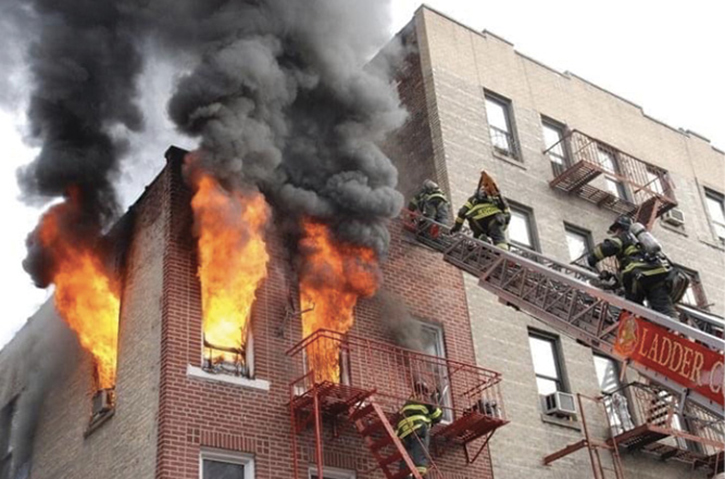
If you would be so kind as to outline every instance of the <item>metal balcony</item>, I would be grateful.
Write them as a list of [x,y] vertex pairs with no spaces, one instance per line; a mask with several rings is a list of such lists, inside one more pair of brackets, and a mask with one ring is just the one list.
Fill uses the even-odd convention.
[[680,397],[656,386],[637,383],[632,383],[604,396],[602,400],[607,414],[611,435],[609,444],[617,446],[621,452],[643,451],[653,454],[663,460],[675,460],[699,466],[716,467],[718,461],[722,462],[722,456],[725,449],[725,425],[718,417],[690,402],[683,404]]
[[[425,381],[431,392],[430,402],[443,409],[443,421],[432,430],[431,436],[438,449],[454,446],[463,446],[468,463],[477,459],[495,430],[508,423],[500,390],[501,374],[473,365],[402,348],[386,343],[326,330],[318,330],[288,351],[289,356],[298,359],[295,363],[299,376],[290,385],[290,404],[295,428],[299,433],[310,424],[320,429],[318,422],[328,420],[333,424],[340,418],[356,419],[357,413],[351,411],[374,404],[393,426],[398,422],[398,410],[413,396],[416,382]],[[331,374],[329,364],[330,358],[335,360],[335,369]],[[474,450],[469,451],[469,444],[478,439]],[[326,371],[321,375],[316,368]]]
[[550,183],[551,187],[576,195],[586,200],[621,214],[630,214],[645,224],[677,205],[674,193],[674,186],[667,171],[662,168],[649,164],[621,151],[614,147],[576,130],[571,130],[557,143],[543,152],[551,156],[555,177]]

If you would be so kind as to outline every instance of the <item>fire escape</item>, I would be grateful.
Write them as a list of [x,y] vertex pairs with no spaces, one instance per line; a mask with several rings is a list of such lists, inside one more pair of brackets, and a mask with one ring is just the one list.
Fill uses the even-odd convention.
[[650,229],[655,219],[677,205],[673,185],[666,170],[644,162],[605,143],[590,137],[576,130],[571,130],[559,141],[543,153],[557,152],[560,163],[553,163],[555,177],[550,183],[551,187],[579,197],[620,214],[629,214]]
[[[498,296],[501,302],[528,314],[585,345],[612,357],[619,357],[614,348],[621,313],[628,313],[668,329],[681,336],[700,343],[721,355],[725,346],[722,337],[722,322],[697,310],[678,306],[679,313],[686,323],[665,316],[591,285],[597,281],[597,274],[575,265],[562,263],[530,250],[514,248],[510,251],[504,251],[490,244],[462,235],[450,235],[448,227],[408,212],[403,217],[404,227],[418,242],[444,254],[444,260],[479,279],[479,286]],[[603,449],[612,452],[616,479],[621,478],[621,467],[617,467],[619,450],[648,446],[650,451],[656,448],[666,457],[690,457],[698,464],[711,464],[721,458],[725,443],[725,431],[722,431],[723,405],[690,389],[673,378],[637,362],[629,362],[628,367],[635,369],[652,384],[651,388],[661,397],[667,397],[668,412],[675,410],[689,421],[712,425],[720,425],[720,429],[705,438],[700,434],[687,434],[672,427],[672,412],[666,427],[646,419],[627,431],[625,436],[615,435],[605,441],[591,438],[587,430],[583,440],[546,458],[550,462],[583,448],[589,451],[595,473],[595,479],[604,479],[599,451]],[[668,437],[705,444],[709,448],[706,455],[695,457],[652,443]]]
[[[335,437],[341,424],[347,422],[354,426],[387,479],[422,478],[395,432],[395,427],[399,419],[398,411],[413,394],[415,384],[424,381],[434,392],[434,400],[444,413],[443,421],[431,430],[432,449],[439,452],[451,447],[462,447],[468,464],[476,461],[497,429],[507,423],[500,390],[501,374],[480,367],[396,347],[389,344],[326,330],[318,330],[288,351],[288,355],[299,360],[294,363],[306,372],[290,384],[290,409],[292,420],[292,438],[295,479],[298,479],[298,436],[310,427],[314,430],[317,477],[323,477],[323,423],[331,424]],[[427,477],[441,479],[445,477],[430,456]],[[309,358],[327,358],[326,365],[312,363]]]

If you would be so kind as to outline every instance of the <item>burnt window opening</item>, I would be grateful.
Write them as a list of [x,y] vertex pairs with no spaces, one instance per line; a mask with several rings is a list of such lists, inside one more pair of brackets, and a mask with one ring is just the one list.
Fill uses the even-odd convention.
[[254,379],[254,344],[252,332],[248,329],[246,337],[240,339],[241,348],[236,348],[226,347],[213,344],[204,337],[203,344],[203,364],[202,369],[213,374],[223,374],[251,379]]
[[104,388],[100,387],[99,370],[97,363],[94,361],[94,391],[91,402],[91,412],[89,424],[85,434],[87,436],[112,416],[115,411],[116,400],[115,387],[115,381],[113,387]]

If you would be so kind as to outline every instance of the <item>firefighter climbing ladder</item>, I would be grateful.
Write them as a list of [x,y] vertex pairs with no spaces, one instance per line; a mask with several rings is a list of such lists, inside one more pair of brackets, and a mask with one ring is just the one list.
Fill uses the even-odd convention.
[[[462,235],[451,236],[447,226],[408,213],[404,220],[405,228],[414,235],[417,241],[443,254],[446,261],[478,278],[480,286],[498,296],[501,301],[522,311],[594,349],[615,357],[614,350],[620,312],[625,311],[704,344],[722,354],[724,347],[723,340],[705,331],[665,316],[591,285],[587,282],[597,279],[597,275],[585,269],[553,260],[541,254],[528,250],[507,252],[481,241]],[[721,418],[723,414],[723,407],[694,391],[689,391],[671,378],[641,364],[633,362],[628,365],[646,377]],[[713,319],[693,309],[681,308],[681,312],[693,323],[704,327],[718,325]]]

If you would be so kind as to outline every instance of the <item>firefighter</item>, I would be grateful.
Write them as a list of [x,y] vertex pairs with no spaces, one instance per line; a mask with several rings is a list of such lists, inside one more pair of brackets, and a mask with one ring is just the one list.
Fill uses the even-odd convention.
[[420,212],[424,217],[429,218],[441,224],[447,224],[449,220],[449,204],[447,199],[437,184],[431,180],[427,179],[420,190],[411,200],[409,204],[408,209],[415,212]]
[[475,238],[479,239],[485,236],[489,238],[495,246],[505,250],[509,250],[509,245],[506,236],[506,230],[511,218],[510,210],[507,202],[497,190],[491,191],[485,186],[481,186],[474,195],[473,194],[459,211],[453,227],[450,233],[455,234],[461,229],[466,218]]
[[[418,472],[423,476],[427,473],[429,463],[428,459],[429,455],[428,451],[430,443],[430,428],[442,420],[442,410],[435,404],[439,401],[434,399],[428,386],[424,381],[418,381],[415,385],[413,394],[400,410],[401,419],[398,423],[396,433],[408,453]],[[401,461],[401,469],[406,467],[405,462]]]
[[[593,267],[600,261],[607,257],[616,256],[619,264],[619,277],[625,289],[625,298],[642,305],[646,299],[651,309],[674,318],[678,316],[673,304],[672,291],[672,279],[675,272],[666,257],[657,249],[648,250],[645,246],[631,230],[635,224],[630,216],[620,215],[610,227],[608,232],[614,236],[605,240],[594,248],[587,256],[588,265]],[[599,275],[604,278],[609,274],[605,271]]]

